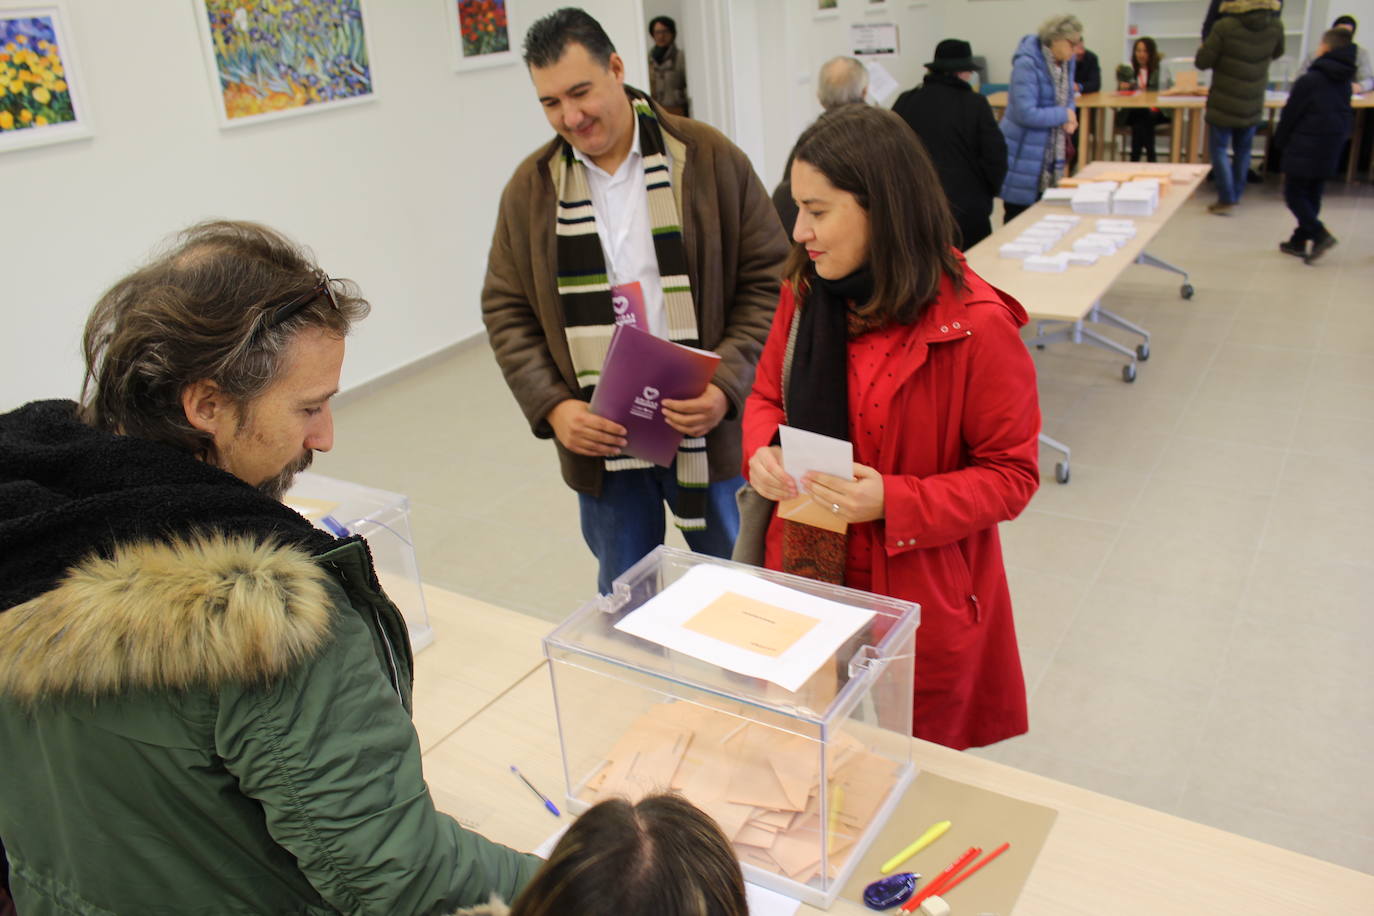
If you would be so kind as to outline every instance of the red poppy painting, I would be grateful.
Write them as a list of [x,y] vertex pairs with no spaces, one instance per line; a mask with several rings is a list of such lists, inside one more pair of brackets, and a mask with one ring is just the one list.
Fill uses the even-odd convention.
[[511,28],[508,16],[508,0],[448,0],[452,11],[451,24],[455,29],[455,57],[458,70],[511,62],[514,58],[511,46]]

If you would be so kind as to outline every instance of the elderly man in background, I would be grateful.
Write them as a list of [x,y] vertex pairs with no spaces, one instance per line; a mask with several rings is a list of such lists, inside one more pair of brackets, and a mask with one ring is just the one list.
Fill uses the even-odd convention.
[[327,535],[280,501],[294,474],[334,443],[330,401],[338,388],[347,332],[370,308],[350,282],[329,277],[304,250],[265,226],[219,221],[192,227],[171,250],[116,283],[95,306],[85,329],[83,401],[41,400],[0,416],[0,740],[6,773],[0,781],[0,822],[17,910],[28,916],[79,913],[432,913],[517,893],[541,862],[468,832],[436,809],[422,775],[419,741],[410,718],[413,668],[405,621],[379,587],[364,540]]
[[[829,111],[844,105],[865,103],[869,82],[869,74],[863,63],[853,57],[838,56],[826,62],[820,69],[818,80],[817,97],[823,109]],[[795,225],[798,209],[792,197],[790,180],[792,156],[790,152],[782,179],[773,193],[772,200],[785,230],[790,234]]]
[[958,39],[945,39],[936,46],[934,60],[925,65],[928,72],[921,86],[901,94],[892,109],[905,120],[925,145],[937,170],[960,233],[959,246],[965,251],[992,233],[990,218],[994,201],[1007,169],[1006,144],[987,99],[973,90],[970,84],[976,66],[969,43]]

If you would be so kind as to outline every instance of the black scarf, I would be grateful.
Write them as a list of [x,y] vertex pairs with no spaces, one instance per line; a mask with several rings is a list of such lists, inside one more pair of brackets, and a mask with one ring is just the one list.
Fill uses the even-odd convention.
[[671,43],[666,46],[661,46],[655,45],[651,50],[651,55],[655,63],[662,64],[674,47]]
[[805,300],[801,303],[797,319],[799,323],[788,392],[788,425],[844,440],[849,438],[847,347],[851,307],[862,307],[873,297],[872,272],[865,266],[843,278],[828,280],[817,275],[812,277]]
[[52,589],[72,566],[95,553],[107,557],[115,545],[142,540],[166,540],[211,531],[298,546],[315,556],[340,544],[289,508],[228,473],[203,462],[176,448],[147,440],[101,432],[81,422],[71,401],[42,401],[0,415],[0,612]]

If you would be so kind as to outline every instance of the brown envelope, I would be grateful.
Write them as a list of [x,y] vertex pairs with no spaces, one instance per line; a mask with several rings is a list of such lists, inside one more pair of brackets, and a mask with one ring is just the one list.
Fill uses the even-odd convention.
[[777,510],[779,517],[839,533],[846,533],[848,524],[831,510],[830,506],[818,503],[809,494],[801,494],[796,497],[778,502]]

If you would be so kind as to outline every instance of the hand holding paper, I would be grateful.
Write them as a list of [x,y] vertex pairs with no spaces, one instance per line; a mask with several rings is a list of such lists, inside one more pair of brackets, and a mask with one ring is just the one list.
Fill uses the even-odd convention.
[[824,501],[808,492],[802,481],[807,475],[822,474],[845,480],[851,479],[853,465],[853,444],[847,441],[788,426],[780,426],[779,431],[785,472],[794,480],[801,495],[779,503],[778,514],[783,518],[842,533],[847,530],[848,521],[840,515],[841,508],[835,500]]
[[720,423],[729,407],[729,402],[723,391],[713,383],[708,383],[701,395],[695,398],[681,400],[665,398],[661,401],[664,418],[669,426],[686,436],[693,437],[705,436]]
[[885,513],[883,476],[876,469],[854,462],[853,469],[854,479],[847,479],[820,473],[807,473],[802,480],[802,487],[819,503],[839,507],[833,513],[848,523],[858,523],[872,521],[883,518]]
[[566,449],[577,454],[595,457],[618,455],[627,442],[625,428],[621,425],[590,412],[588,403],[579,399],[570,398],[557,404],[546,417],[558,440]]
[[749,478],[751,486],[763,497],[776,502],[793,498],[798,495],[797,485],[783,467],[782,458],[782,449],[778,446],[764,446],[756,450],[749,463]]

